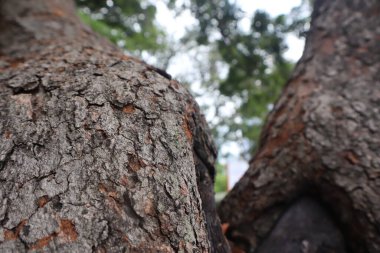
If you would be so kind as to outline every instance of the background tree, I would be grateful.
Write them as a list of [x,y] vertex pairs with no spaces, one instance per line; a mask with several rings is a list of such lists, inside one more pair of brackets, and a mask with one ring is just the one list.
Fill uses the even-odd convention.
[[[315,3],[312,19],[311,28],[308,36],[304,53],[269,117],[262,133],[258,150],[251,161],[249,170],[222,202],[219,211],[222,221],[229,224],[228,236],[230,240],[240,243],[249,252],[256,249],[271,230],[282,213],[300,197],[308,195],[326,206],[343,233],[349,252],[380,252],[380,234],[378,226],[380,220],[379,161],[379,136],[377,127],[380,123],[379,111],[380,77],[380,30],[380,5],[379,1],[343,0],[335,1],[319,0]],[[294,231],[286,227],[280,231],[289,238]],[[302,249],[304,238],[297,238],[298,250]]]
[[212,187],[216,152],[209,135],[207,126],[190,94],[167,74],[134,58],[125,56],[122,51],[84,26],[75,15],[73,1],[49,0],[0,1],[0,228],[0,252],[200,252],[228,252],[215,210]]

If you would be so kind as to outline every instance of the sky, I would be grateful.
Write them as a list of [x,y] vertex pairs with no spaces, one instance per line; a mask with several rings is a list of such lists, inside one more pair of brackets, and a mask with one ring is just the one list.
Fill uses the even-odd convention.
[[[179,17],[175,18],[172,12],[167,7],[163,0],[157,2],[157,19],[160,24],[165,27],[168,33],[172,35],[176,39],[181,38],[185,33],[185,29],[191,25],[196,23],[196,19],[191,15],[190,11],[186,11]],[[272,16],[289,13],[293,7],[299,6],[302,0],[236,0],[237,3],[246,14],[246,22],[249,23],[249,17],[258,9],[264,10]],[[289,48],[285,55],[289,59],[296,61],[299,59],[302,53],[304,45],[304,41],[299,39],[295,36],[288,36],[287,41]],[[180,4],[181,0],[176,2]],[[244,19],[242,24],[244,27]]]
[[[277,16],[277,15],[289,13],[293,7],[299,6],[301,4],[301,0],[242,0],[235,1],[241,6],[242,10],[246,12],[248,16],[253,13],[258,9],[264,10],[272,16]],[[287,43],[289,47],[288,51],[285,53],[285,57],[294,61],[297,61],[301,56],[303,49],[304,45],[304,41],[299,39],[295,36],[287,36]],[[248,21],[249,23],[249,18],[247,17]]]
[[[173,37],[173,40],[178,41],[185,33],[187,27],[196,24],[197,20],[192,16],[189,10],[184,11],[180,16],[175,17],[173,12],[168,9],[165,1],[160,0],[156,2],[157,12],[156,17],[159,25],[163,26],[169,35]],[[241,26],[244,27],[244,21],[248,24],[250,18],[255,11],[259,9],[267,11],[272,16],[276,16],[282,14],[286,14],[290,12],[292,8],[300,5],[302,0],[235,0],[237,3],[245,13],[246,18],[242,21]],[[181,81],[180,76],[191,76],[194,74],[191,70],[193,69],[191,63],[198,52],[187,52],[184,54],[178,53],[171,61],[171,63],[166,70],[173,76]],[[289,35],[286,39],[288,49],[285,54],[285,57],[295,62],[301,57],[304,45],[304,40],[302,40],[293,35]],[[192,85],[192,90],[197,90],[201,85],[195,81]],[[176,1],[177,5],[181,5],[181,1]]]
[[[168,66],[167,72],[181,81],[181,76],[189,77],[194,76],[194,80],[191,84],[191,89],[204,95],[197,97],[197,101],[200,105],[212,107],[215,102],[211,94],[207,94],[203,90],[196,73],[191,70],[196,69],[192,65],[203,51],[198,49],[181,53],[177,53]],[[188,10],[184,11],[180,16],[176,17],[167,7],[164,1],[160,0],[156,2],[157,12],[156,17],[159,24],[164,27],[168,34],[172,36],[174,40],[178,41],[185,33],[187,27],[194,25],[197,21]],[[289,13],[293,7],[299,6],[302,0],[234,0],[241,8],[244,11],[246,18],[242,20],[240,26],[244,29],[245,24],[249,25],[250,18],[255,11],[259,9],[266,11],[272,16]],[[304,41],[292,35],[286,38],[288,49],[285,54],[285,57],[295,62],[300,58],[303,51]],[[242,143],[230,142],[221,146],[221,153],[230,153],[233,159],[238,159],[241,152],[241,147]],[[232,101],[225,105],[224,111],[226,112],[226,115],[234,110],[238,105]],[[216,119],[213,114],[211,109],[206,114],[206,119],[210,122]],[[181,1],[175,2],[180,5]]]

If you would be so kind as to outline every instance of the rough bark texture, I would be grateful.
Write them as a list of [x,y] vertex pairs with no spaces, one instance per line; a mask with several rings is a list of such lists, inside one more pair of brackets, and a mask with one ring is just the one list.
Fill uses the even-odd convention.
[[223,237],[213,201],[212,183],[214,171],[215,149],[209,135],[207,127],[192,96],[166,73],[132,58],[124,56],[121,51],[83,26],[75,16],[72,1],[50,0],[1,0],[0,5],[0,236],[0,252],[225,252],[229,250]]
[[220,211],[222,222],[230,224],[227,233],[229,239],[251,251],[260,245],[278,218],[291,203],[301,195],[309,195],[327,207],[342,231],[349,250],[356,253],[365,252],[380,252],[380,139],[379,128],[380,122],[380,2],[376,0],[339,0],[333,1],[317,0],[312,18],[311,30],[308,37],[304,53],[283,93],[268,118],[257,153],[251,161],[249,170],[242,179],[221,204]]

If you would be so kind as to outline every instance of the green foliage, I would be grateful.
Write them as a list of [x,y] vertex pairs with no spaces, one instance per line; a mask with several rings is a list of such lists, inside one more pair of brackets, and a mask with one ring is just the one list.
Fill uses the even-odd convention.
[[216,193],[221,192],[226,192],[227,190],[227,179],[226,175],[217,175],[215,179],[214,190]]
[[228,191],[227,190],[227,177],[225,169],[225,167],[219,163],[216,164],[216,169],[217,171],[214,185],[214,189],[215,193],[224,192]]
[[144,50],[153,54],[166,50],[166,35],[164,31],[154,23],[156,12],[156,7],[147,1],[131,0],[117,0],[109,1],[103,0],[99,1],[85,0],[76,0],[79,10],[79,14],[83,21],[90,26],[94,30],[110,39],[113,42],[126,49],[131,54],[140,55]]
[[[283,86],[289,77],[294,65],[283,57],[284,53],[287,48],[284,41],[286,33],[300,31],[302,26],[306,21],[294,16],[293,22],[289,25],[284,15],[273,18],[263,11],[257,11],[250,20],[249,30],[243,28],[239,25],[242,19],[246,18],[243,12],[233,2],[226,0],[203,1],[199,0],[191,0],[189,7],[199,21],[199,27],[195,27],[196,38],[199,44],[204,44],[214,48],[209,56],[210,62],[220,62],[227,66],[228,72],[225,78],[220,75],[220,68],[210,67],[209,72],[215,71],[209,74],[209,80],[203,80],[204,84],[219,92],[221,101],[230,98],[238,101],[241,106],[228,118],[224,118],[212,126],[216,128],[217,138],[221,142],[228,140],[236,141],[239,139],[244,138],[250,142],[250,148],[246,153],[251,153],[259,138],[260,130],[270,107],[278,97]],[[227,125],[228,131],[220,131],[220,128],[225,128]],[[294,24],[296,19],[299,24]]]
[[121,29],[116,28],[112,28],[104,22],[100,20],[92,19],[90,15],[79,9],[78,14],[79,16],[84,23],[90,26],[93,30],[102,35],[106,37],[112,42],[116,44],[120,41],[122,40],[126,40],[126,36]]

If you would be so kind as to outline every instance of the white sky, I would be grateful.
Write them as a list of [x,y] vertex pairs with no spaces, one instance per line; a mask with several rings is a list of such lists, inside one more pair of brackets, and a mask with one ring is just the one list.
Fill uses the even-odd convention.
[[[249,14],[254,13],[258,9],[264,10],[270,14],[271,16],[275,16],[289,13],[293,7],[299,6],[301,4],[301,0],[237,0],[236,2],[241,6],[242,10]],[[288,51],[285,53],[285,57],[295,62],[301,57],[303,50],[304,45],[304,41],[299,39],[295,36],[291,35],[287,37],[286,41],[289,47]]]
[[[186,27],[189,27],[197,22],[188,10],[183,12],[183,14],[175,18],[172,12],[167,7],[163,1],[157,1],[157,21],[167,30],[168,34],[172,35],[174,39],[180,39],[185,33]],[[272,16],[289,13],[293,7],[299,6],[302,0],[235,0],[237,3],[246,14],[246,22],[249,22],[249,19],[254,12],[259,9],[264,10]],[[299,39],[295,36],[289,35],[286,40],[289,47],[288,51],[285,53],[285,57],[295,62],[299,59],[302,53],[304,45],[304,41]],[[180,0],[176,2],[180,5]],[[244,19],[242,23],[244,26]],[[174,77],[175,73],[173,73]]]
[[[189,10],[184,11],[180,16],[174,18],[174,14],[167,7],[163,0],[156,1],[157,13],[157,20],[159,24],[163,26],[169,35],[173,37],[174,40],[178,40],[184,35],[187,28],[197,23],[197,21],[191,14]],[[249,19],[256,10],[261,9],[267,11],[272,16],[289,13],[293,7],[299,6],[302,0],[235,0],[237,3],[246,14],[246,21],[243,20],[241,24],[244,28],[244,22],[249,23]],[[185,54],[177,54],[175,58],[171,60],[171,63],[167,70],[171,75],[177,78],[181,76],[189,76],[193,75],[191,69],[193,69],[192,64],[192,60],[197,52],[188,52]],[[290,35],[285,39],[289,49],[285,53],[285,57],[295,62],[301,57],[304,45],[304,41],[293,35]],[[197,83],[193,83],[193,88],[196,89],[201,84]],[[175,2],[180,5],[181,1]]]
[[260,9],[264,10],[271,14],[273,16],[289,13],[292,8],[297,6],[301,4],[301,0],[247,0],[236,0],[237,4],[241,6],[242,10],[247,12],[248,13],[253,13],[255,10]]

